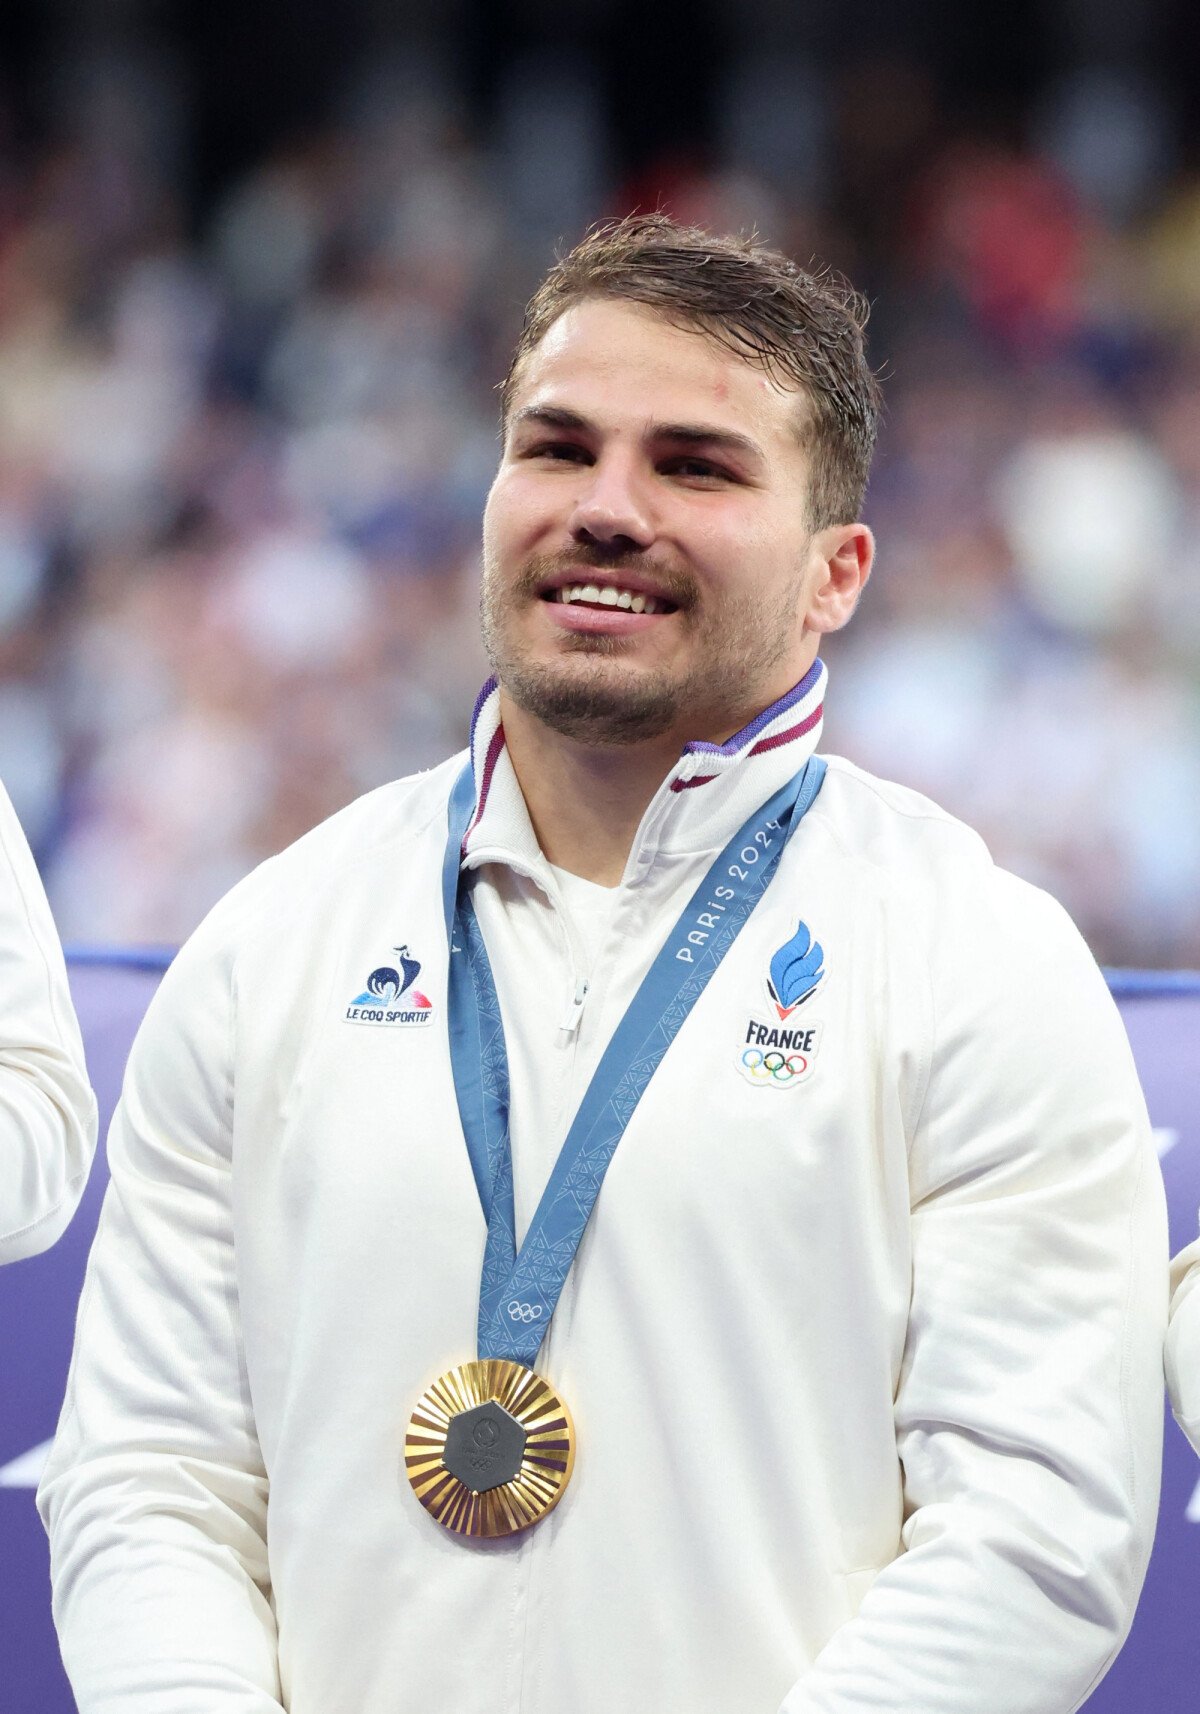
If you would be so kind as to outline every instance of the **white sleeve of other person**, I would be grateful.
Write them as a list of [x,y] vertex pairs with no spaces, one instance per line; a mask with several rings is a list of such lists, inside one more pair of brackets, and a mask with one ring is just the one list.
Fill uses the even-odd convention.
[[50,910],[28,846],[6,793],[0,786],[0,1262],[14,1261],[48,1249],[62,1233],[78,1204],[89,1170],[96,1141],[96,1107],[86,1074],[82,1044],[69,993],[64,962]]
[[1166,1353],[1167,1376],[1172,1405],[1176,1418],[1196,1449],[1200,1453],[1200,1238],[1177,1256],[1172,1266],[1172,1287],[1171,1314]]

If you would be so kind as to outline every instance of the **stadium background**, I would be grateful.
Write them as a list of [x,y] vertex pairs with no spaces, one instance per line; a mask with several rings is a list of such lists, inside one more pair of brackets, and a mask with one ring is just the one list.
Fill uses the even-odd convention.
[[853,627],[831,642],[827,747],[924,790],[983,830],[999,859],[1062,897],[1106,964],[1200,965],[1200,131],[1195,104],[1200,27],[1184,5],[1024,0],[1003,8],[850,0],[789,4],[471,2],[389,8],[370,0],[173,4],[166,0],[8,0],[0,13],[0,770],[25,821],[67,940],[176,943],[239,874],[362,790],[455,748],[484,669],[475,635],[478,519],[497,451],[495,391],[525,296],[562,240],[604,213],[659,204],[841,266],[874,300],[872,357],[886,375],[889,410],[868,509],[881,541],[879,568]]
[[[1180,0],[1025,0],[968,8],[930,0],[659,0],[447,0],[385,6],[378,0],[6,0],[0,15],[0,769],[35,848],[64,938],[78,946],[174,946],[239,875],[353,796],[458,746],[484,666],[476,637],[478,517],[497,453],[495,392],[524,300],[555,250],[599,216],[659,205],[722,228],[751,226],[798,257],[840,266],[873,298],[872,359],[883,371],[889,408],[867,510],[882,551],[853,627],[831,641],[827,747],[925,791],[984,831],[998,859],[1061,897],[1106,965],[1200,967],[1200,106],[1200,23]],[[57,1714],[69,1707],[47,1627],[44,1552],[27,1489],[58,1404],[73,1301],[104,1175],[99,1167],[80,1221],[55,1253],[0,1277],[0,1710]],[[1178,1436],[1170,1440],[1161,1542],[1132,1645],[1090,1709],[1194,1706],[1200,1472]],[[1200,1005],[1175,988],[1125,1000],[1164,1159],[1177,1246],[1191,1232],[1200,1188]],[[72,973],[106,1104],[155,970],[78,960]]]

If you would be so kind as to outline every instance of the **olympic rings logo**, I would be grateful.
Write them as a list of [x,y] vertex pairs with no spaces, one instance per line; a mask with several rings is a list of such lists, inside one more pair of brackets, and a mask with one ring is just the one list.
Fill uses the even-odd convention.
[[528,1324],[541,1318],[544,1313],[544,1305],[525,1302],[514,1299],[507,1306],[507,1313],[510,1319]]
[[762,1084],[774,1084],[785,1086],[803,1076],[808,1069],[809,1062],[806,1056],[796,1053],[786,1055],[777,1049],[765,1051],[750,1046],[741,1055],[741,1064],[752,1081]]

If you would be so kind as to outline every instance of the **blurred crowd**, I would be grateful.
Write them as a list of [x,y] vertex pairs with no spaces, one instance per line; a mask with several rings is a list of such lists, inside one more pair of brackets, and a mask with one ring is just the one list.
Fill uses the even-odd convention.
[[432,67],[380,61],[346,90],[331,120],[267,153],[196,216],[185,197],[186,99],[164,71],[118,63],[94,69],[34,150],[0,146],[0,769],[39,857],[64,938],[75,943],[177,943],[234,879],[355,795],[457,748],[485,665],[476,636],[479,516],[497,454],[496,392],[524,301],[555,250],[598,216],[657,203],[720,228],[754,227],[794,255],[839,265],[874,299],[872,359],[883,367],[888,413],[867,509],[880,541],[879,566],[854,624],[825,651],[832,681],[824,747],[920,789],[982,830],[998,860],[1059,895],[1105,963],[1200,966],[1200,181],[1181,165],[1166,105],[1133,79],[1094,70],[1059,79],[1023,114],[963,126],[915,68],[882,62],[834,85],[801,61],[776,58],[731,66],[706,158],[673,157],[623,177],[586,66],[536,60],[515,67],[485,127]]

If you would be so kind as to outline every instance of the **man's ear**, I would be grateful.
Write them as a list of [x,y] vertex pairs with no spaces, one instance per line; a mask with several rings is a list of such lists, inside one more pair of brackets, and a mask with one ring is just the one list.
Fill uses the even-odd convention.
[[863,522],[832,526],[816,533],[811,542],[809,563],[812,582],[806,619],[807,629],[823,633],[835,631],[844,626],[852,616],[860,594],[870,575],[874,560],[875,544],[872,532]]

